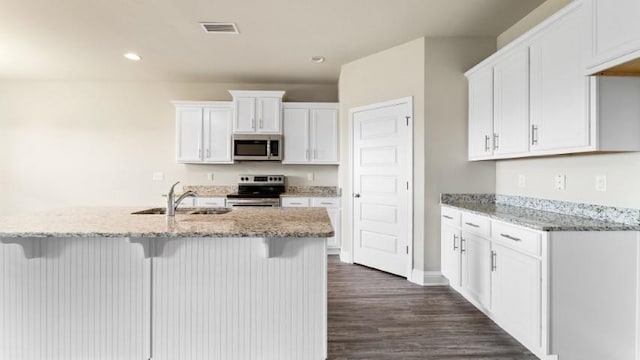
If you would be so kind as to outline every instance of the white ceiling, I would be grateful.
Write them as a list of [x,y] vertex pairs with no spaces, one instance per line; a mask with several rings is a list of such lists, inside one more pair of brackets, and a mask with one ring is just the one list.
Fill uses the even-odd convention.
[[[336,83],[342,64],[422,36],[496,36],[540,4],[543,0],[220,0],[0,0],[0,79],[100,79],[244,82],[305,82]],[[206,34],[198,24],[202,21],[224,21],[237,22],[241,35]],[[135,63],[123,58],[122,54],[130,51],[139,53],[144,61]],[[309,59],[315,55],[323,55],[328,60],[322,64],[313,64]]]

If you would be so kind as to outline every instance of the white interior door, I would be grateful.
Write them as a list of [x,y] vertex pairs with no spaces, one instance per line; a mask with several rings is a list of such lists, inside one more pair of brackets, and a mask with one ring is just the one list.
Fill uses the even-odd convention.
[[412,108],[410,98],[385,106],[364,108],[364,110],[352,112],[353,124],[353,219],[354,239],[353,250],[354,262],[402,276],[408,276],[411,267],[410,248],[412,243],[411,218],[412,140],[411,122]]

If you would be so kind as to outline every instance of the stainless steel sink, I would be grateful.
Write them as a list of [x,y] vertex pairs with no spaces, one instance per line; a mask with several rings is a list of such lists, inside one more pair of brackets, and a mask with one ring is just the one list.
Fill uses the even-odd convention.
[[[175,210],[175,215],[209,215],[224,214],[229,212],[232,210],[229,208],[179,208]],[[166,214],[166,208],[151,208],[131,213],[134,214],[161,215]]]

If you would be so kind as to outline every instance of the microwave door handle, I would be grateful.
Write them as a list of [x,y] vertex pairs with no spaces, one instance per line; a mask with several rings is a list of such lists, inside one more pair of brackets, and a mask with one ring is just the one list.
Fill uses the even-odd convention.
[[267,140],[267,158],[270,159],[271,157],[271,144],[270,140]]

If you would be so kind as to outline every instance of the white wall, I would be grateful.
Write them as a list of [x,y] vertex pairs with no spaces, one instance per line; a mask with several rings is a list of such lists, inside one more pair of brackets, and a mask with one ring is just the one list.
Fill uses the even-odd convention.
[[[351,164],[348,133],[350,122],[347,111],[354,107],[409,96],[414,97],[414,269],[436,271],[440,269],[440,254],[439,195],[443,192],[493,192],[495,188],[495,169],[493,163],[467,163],[467,81],[462,73],[495,50],[495,38],[421,38],[350,63],[342,67],[339,86],[341,113],[342,165],[340,169],[340,182],[343,189],[343,204],[350,203],[351,188],[350,179]],[[348,222],[348,213],[350,209],[345,206],[343,233],[345,239],[351,238],[351,229]],[[346,243],[342,250],[351,251],[350,243]]]
[[[337,185],[337,166],[284,166],[280,164],[246,163],[235,165],[178,165],[175,160],[175,114],[171,100],[232,100],[227,89],[287,89],[286,101],[337,101],[337,89],[336,85],[293,84],[233,84],[211,83],[123,82],[71,82],[1,81],[0,86],[0,188],[2,192],[0,214],[13,214],[65,206],[109,206],[130,205],[141,206],[162,205],[162,196],[172,182],[179,180],[184,184],[210,184],[229,185],[237,183],[237,175],[246,172],[274,172],[288,174],[291,185]],[[152,173],[157,171],[165,172],[165,181],[151,181]],[[315,173],[315,181],[306,181],[307,172]],[[214,172],[214,182],[207,180],[206,172]]]
[[[621,153],[614,154],[576,155],[531,159],[498,161],[496,167],[496,189],[498,193],[607,205],[625,207],[640,208],[640,153]],[[548,0],[498,37],[498,47],[502,47],[518,36],[527,31],[571,1],[572,0]],[[567,174],[567,190],[560,192],[554,190],[553,183],[556,174]],[[595,178],[600,175],[607,175],[607,192],[595,192]],[[524,175],[526,179],[526,187],[518,187],[518,175]]]

